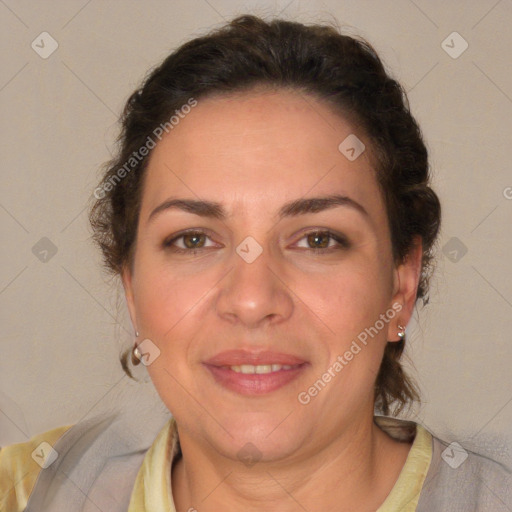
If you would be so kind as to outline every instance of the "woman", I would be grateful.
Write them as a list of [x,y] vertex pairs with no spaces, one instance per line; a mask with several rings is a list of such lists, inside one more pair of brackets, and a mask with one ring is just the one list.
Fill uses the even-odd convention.
[[[400,84],[387,75],[373,47],[361,40],[340,34],[332,28],[242,16],[209,35],[192,40],[170,55],[129,99],[124,112],[120,150],[97,187],[90,219],[107,268],[122,279],[131,320],[136,334],[131,360],[145,365],[158,394],[173,416],[145,451],[115,450],[118,465],[104,472],[102,462],[117,441],[120,430],[109,430],[109,417],[57,429],[0,451],[5,510],[71,510],[188,511],[245,510],[428,511],[507,510],[510,505],[510,475],[498,464],[438,439],[420,425],[390,417],[419,396],[400,364],[407,326],[417,300],[426,300],[440,218],[439,200],[430,187],[427,151]],[[79,484],[69,471],[77,468],[85,484]],[[45,468],[34,470],[33,460],[39,455]],[[130,375],[127,353],[123,354],[122,365]]]

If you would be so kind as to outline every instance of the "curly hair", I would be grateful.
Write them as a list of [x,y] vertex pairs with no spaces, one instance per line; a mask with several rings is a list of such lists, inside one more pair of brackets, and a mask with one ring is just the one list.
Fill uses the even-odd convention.
[[[164,126],[172,114],[195,98],[246,91],[259,86],[293,89],[320,99],[361,128],[368,137],[373,168],[383,196],[390,228],[393,257],[396,265],[404,261],[419,235],[422,242],[422,267],[416,298],[427,304],[429,281],[433,271],[434,248],[441,222],[441,209],[439,199],[431,187],[428,154],[419,126],[411,113],[406,93],[402,86],[388,74],[374,48],[363,38],[341,34],[333,25],[309,25],[278,19],[267,21],[253,15],[243,15],[203,36],[188,41],[169,55],[144,78],[141,85],[128,99],[120,119],[121,125],[116,156],[106,164],[89,213],[94,241],[101,250],[106,270],[118,276],[126,266],[132,268],[144,175],[150,152],[141,158],[139,151],[148,143],[157,126]],[[414,383],[405,373],[400,362],[405,343],[404,339],[386,345],[374,392],[375,404],[386,415],[395,404],[395,414],[420,396]],[[121,355],[121,364],[128,375],[132,377],[127,361],[130,350]]]

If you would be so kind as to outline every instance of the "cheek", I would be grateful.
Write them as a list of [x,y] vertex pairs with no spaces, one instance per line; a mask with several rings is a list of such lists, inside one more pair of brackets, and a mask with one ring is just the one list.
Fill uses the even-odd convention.
[[338,333],[353,333],[354,329],[365,327],[369,322],[373,323],[380,313],[384,312],[390,293],[388,282],[382,269],[377,269],[376,261],[372,262],[367,258],[336,268],[332,272],[319,277],[304,276],[297,281],[297,297],[302,298],[306,304],[323,319],[325,318],[326,324]]
[[[324,357],[322,365],[326,371],[329,367],[337,377],[332,388],[338,390],[343,388],[347,391],[353,388],[353,394],[357,395],[370,388],[379,368],[387,330],[386,328],[375,330],[375,325],[381,315],[389,309],[390,288],[385,270],[376,256],[360,256],[319,279],[306,277],[296,281],[297,297],[304,297],[308,308],[316,314],[311,316],[312,320],[320,319],[319,327],[324,334],[320,337],[323,347]],[[382,326],[380,321],[377,327]]]
[[164,272],[158,273],[148,272],[144,282],[138,290],[138,302],[137,307],[143,324],[147,331],[152,333],[159,340],[188,313],[201,295],[200,291],[196,285],[197,278],[179,279]]
[[161,395],[162,400],[169,406],[168,399],[175,396],[174,401],[184,399],[181,395],[181,388],[179,384],[187,381],[190,345],[201,323],[194,317],[195,313],[194,305],[197,304],[203,294],[197,286],[199,280],[197,276],[185,279],[178,278],[167,270],[152,266],[144,275],[137,290],[137,309],[144,338],[148,338],[158,347],[159,355],[147,368],[156,388]]
[[137,314],[143,335],[151,340],[158,346],[163,357],[155,362],[155,368],[164,365],[173,368],[173,372],[181,371],[186,367],[185,363],[191,358],[198,341],[205,337],[200,335],[201,331],[208,330],[208,323],[214,321],[213,317],[207,317],[208,312],[212,310],[213,287],[220,278],[213,272],[200,271],[183,273],[175,265],[171,265],[167,262],[161,263],[154,258],[145,262],[140,258],[140,268],[145,270],[139,273],[140,278],[135,289]]
[[145,336],[160,339],[165,331],[171,328],[183,314],[183,310],[189,301],[187,296],[190,292],[187,282],[176,278],[168,266],[163,265],[154,256],[150,257],[141,251],[136,262],[134,288],[136,303],[137,315]]

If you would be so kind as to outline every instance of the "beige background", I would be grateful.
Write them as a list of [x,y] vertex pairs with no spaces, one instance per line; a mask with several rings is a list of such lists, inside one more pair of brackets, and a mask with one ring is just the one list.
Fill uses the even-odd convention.
[[[336,19],[349,32],[363,35],[376,47],[391,72],[407,87],[412,109],[425,134],[444,214],[438,267],[429,305],[419,311],[417,321],[410,325],[408,354],[415,364],[411,371],[421,386],[424,404],[409,415],[438,435],[512,465],[512,456],[506,447],[512,445],[512,233],[512,176],[510,158],[512,126],[512,78],[510,64],[512,0],[432,1],[237,1],[233,0],[71,1],[48,2],[0,0],[0,36],[3,48],[0,86],[2,179],[0,215],[2,230],[0,281],[1,331],[0,384],[0,445],[23,440],[46,429],[75,422],[115,402],[128,399],[141,386],[143,411],[167,413],[149,383],[134,385],[122,374],[117,354],[134,339],[118,284],[106,281],[100,270],[100,258],[90,242],[85,207],[98,179],[98,167],[107,159],[117,132],[116,119],[126,99],[150,66],[156,65],[169,51],[190,37],[201,34],[237,13],[277,14],[306,22]],[[58,49],[45,60],[30,45],[45,30],[58,42]],[[458,58],[452,58],[441,44],[455,30],[470,44]],[[44,263],[36,255],[42,237],[49,238],[58,251]],[[462,47],[455,39],[453,52]]]

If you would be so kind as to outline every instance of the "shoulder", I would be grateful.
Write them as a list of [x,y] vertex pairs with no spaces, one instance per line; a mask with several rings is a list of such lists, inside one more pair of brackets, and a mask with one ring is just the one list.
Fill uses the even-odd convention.
[[23,511],[27,504],[29,496],[42,469],[52,464],[58,454],[53,450],[53,446],[56,442],[72,425],[58,427],[32,437],[28,441],[0,447],[0,510],[8,510],[14,512]]
[[463,512],[470,510],[481,512],[492,510],[496,512],[511,510],[512,502],[512,473],[510,469],[495,461],[482,455],[464,448],[460,444],[455,442],[449,443],[432,435],[432,458],[428,473],[423,486],[417,511],[443,510],[448,509],[454,512]]

